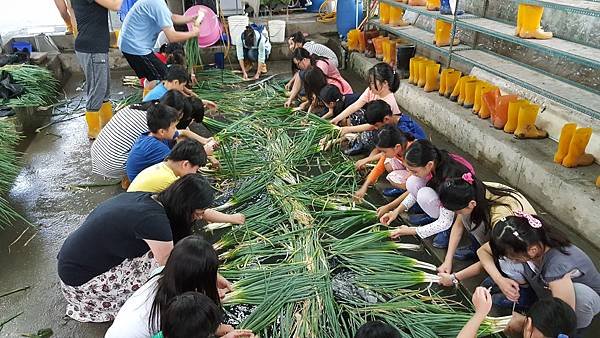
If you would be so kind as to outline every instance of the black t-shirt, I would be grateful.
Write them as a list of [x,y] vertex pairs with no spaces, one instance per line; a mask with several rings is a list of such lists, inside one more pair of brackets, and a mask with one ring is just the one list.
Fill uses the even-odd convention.
[[58,255],[58,273],[61,280],[66,284],[72,286],[78,286],[122,263],[126,259],[140,257],[149,251],[149,247],[144,240],[172,241],[172,234],[169,220],[163,207],[151,197],[151,193],[137,192],[131,192],[118,195],[102,203],[92,211],[80,227],[70,234],[62,246]]
[[75,50],[79,52],[88,53],[108,53],[110,40],[108,21],[108,10],[104,7],[96,3],[95,0],[71,0],[72,6],[75,13],[78,33],[75,42]]

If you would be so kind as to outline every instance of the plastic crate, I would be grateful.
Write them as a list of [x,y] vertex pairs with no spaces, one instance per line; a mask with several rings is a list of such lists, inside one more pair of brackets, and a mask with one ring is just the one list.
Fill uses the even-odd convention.
[[14,51],[18,51],[20,52],[24,50],[28,50],[29,53],[33,52],[32,44],[26,41],[13,41],[11,44],[12,50]]

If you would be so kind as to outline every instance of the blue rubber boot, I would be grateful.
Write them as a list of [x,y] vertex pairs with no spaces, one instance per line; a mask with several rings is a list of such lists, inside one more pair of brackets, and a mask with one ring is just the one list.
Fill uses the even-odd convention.
[[448,247],[449,240],[450,234],[450,229],[444,231],[439,233],[434,237],[432,245],[437,248],[442,249],[444,249]]
[[398,188],[387,188],[382,191],[383,195],[387,197],[397,197],[403,194],[406,190],[405,190]]
[[[453,14],[450,6],[449,0],[441,0],[440,14],[447,15],[451,15]],[[456,14],[458,15],[462,15],[464,13],[462,10],[458,10]]]

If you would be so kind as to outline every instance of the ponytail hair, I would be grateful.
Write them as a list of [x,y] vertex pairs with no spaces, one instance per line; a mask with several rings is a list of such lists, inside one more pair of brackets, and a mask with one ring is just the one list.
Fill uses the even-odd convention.
[[380,89],[377,86],[377,82],[383,83],[387,81],[389,88],[392,93],[397,91],[399,87],[400,83],[400,78],[395,68],[391,67],[389,64],[381,62],[372,67],[368,72],[368,77],[369,83],[374,85],[376,89]]
[[447,178],[462,177],[463,174],[470,172],[469,168],[453,159],[447,151],[436,147],[428,140],[416,140],[409,148],[404,157],[407,165],[415,167],[425,167],[429,161],[434,163],[433,176],[426,185],[436,190]]
[[493,228],[491,232],[490,245],[493,255],[496,260],[502,257],[506,257],[510,255],[518,255],[527,254],[528,248],[533,245],[540,244],[552,248],[556,248],[564,254],[568,254],[565,248],[571,244],[569,240],[562,234],[558,232],[549,225],[542,219],[535,215],[515,216],[509,216],[497,223]]
[[255,39],[255,33],[254,29],[250,26],[246,26],[246,27],[242,34],[243,42],[244,43],[244,47],[249,48],[250,48],[254,47]]
[[328,63],[329,63],[329,59],[325,57],[314,54],[312,54],[305,49],[303,48],[298,48],[293,51],[292,56],[293,60],[300,61],[304,59],[309,59],[311,64],[311,65],[315,66],[317,61],[324,61]]
[[184,110],[186,102],[186,97],[182,93],[177,90],[169,90],[158,100],[153,100],[135,105],[132,106],[132,109],[147,111],[158,103],[160,103],[175,109],[179,112],[181,112]]
[[406,151],[409,142],[416,140],[412,134],[403,132],[394,126],[387,125],[380,129],[375,138],[375,143],[378,148],[393,148],[398,145],[401,145],[403,150]]
[[339,115],[345,108],[344,101],[344,97],[341,93],[338,87],[333,85],[327,85],[321,89],[319,96],[320,99],[327,105],[331,103],[335,103],[333,111],[334,117]]
[[[518,192],[511,188],[505,187],[494,187],[486,185],[478,178],[471,174],[466,174],[468,178],[458,177],[448,178],[438,187],[437,192],[443,207],[452,211],[457,211],[465,208],[469,205],[470,201],[475,201],[476,205],[470,216],[471,222],[474,226],[469,230],[473,231],[483,224],[485,228],[485,233],[488,234],[491,230],[491,217],[490,210],[493,205],[504,205],[508,207],[508,205],[498,202],[498,198],[508,196],[513,198],[523,207],[517,196]],[[485,196],[488,191],[494,197],[489,199]]]

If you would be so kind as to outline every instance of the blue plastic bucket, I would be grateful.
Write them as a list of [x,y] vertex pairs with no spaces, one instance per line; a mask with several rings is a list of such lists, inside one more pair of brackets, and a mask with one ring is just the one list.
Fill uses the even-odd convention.
[[[343,39],[347,38],[347,33],[351,30],[356,28],[362,21],[364,17],[363,14],[363,4],[362,0],[337,0],[336,18],[336,22],[339,36]],[[356,12],[358,7],[358,13]]]

